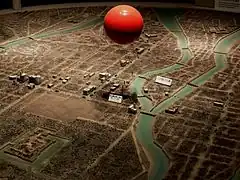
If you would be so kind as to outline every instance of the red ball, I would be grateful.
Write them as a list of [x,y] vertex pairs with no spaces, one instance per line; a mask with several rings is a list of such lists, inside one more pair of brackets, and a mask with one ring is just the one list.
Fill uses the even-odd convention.
[[127,5],[119,5],[115,7],[114,7],[110,10],[108,12],[105,17],[104,22],[104,27],[107,35],[115,42],[121,44],[125,44],[130,43],[137,39],[140,35],[142,31],[143,27],[143,19],[139,11],[132,7]]

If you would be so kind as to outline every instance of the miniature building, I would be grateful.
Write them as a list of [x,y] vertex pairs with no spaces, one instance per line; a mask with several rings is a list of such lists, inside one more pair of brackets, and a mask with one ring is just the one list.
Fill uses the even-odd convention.
[[115,91],[119,86],[120,88],[120,84],[116,83],[114,83],[110,89],[110,91]]
[[136,109],[134,104],[130,105],[128,108],[128,112],[134,114],[138,113],[137,112],[137,109]]
[[150,91],[146,88],[144,88],[144,93],[148,93]]
[[88,88],[84,88],[83,91],[83,95],[88,95],[90,91],[90,89]]
[[[99,78],[101,81],[104,80],[106,80],[110,78],[111,76],[111,74],[109,73],[99,73]],[[105,78],[106,79],[104,79],[104,78]]]
[[40,85],[42,81],[42,79],[40,75],[32,75],[30,76],[29,77],[29,83],[34,83],[36,85]]
[[172,79],[167,78],[159,76],[157,76],[155,82],[161,84],[168,86],[171,86],[172,82]]
[[48,88],[50,88],[54,86],[53,84],[48,84]]
[[224,103],[220,102],[216,102],[218,101],[214,102],[214,105],[219,107],[223,107],[224,105]]
[[99,78],[102,78],[106,77],[107,74],[105,73],[99,73]]
[[110,88],[110,91],[113,91],[117,89],[117,87],[113,86]]
[[30,75],[29,78],[29,83],[34,83],[35,79],[35,75]]
[[110,78],[112,75],[109,73],[108,72],[106,78]]
[[165,112],[170,114],[174,114],[177,113],[178,109],[179,108],[168,108],[170,109],[166,109]]
[[69,81],[71,78],[72,77],[66,77],[65,80]]
[[121,60],[120,63],[121,66],[123,67],[127,65],[128,64],[126,60]]
[[103,84],[103,82],[107,80],[105,79],[107,78],[104,77],[100,78],[100,80]]
[[139,54],[143,53],[144,49],[145,48],[136,48],[137,53]]
[[19,75],[21,76],[18,77],[18,81],[22,83],[26,82],[27,80],[28,82],[28,78],[29,78],[27,74],[23,73]]
[[165,96],[169,96],[169,92],[165,92]]
[[120,87],[120,84],[116,83],[114,83],[113,86],[117,88]]
[[34,89],[35,88],[35,84],[31,83],[27,85],[28,89]]
[[89,86],[88,87],[83,89],[83,95],[88,95],[95,90],[96,90],[96,86],[91,85]]
[[157,37],[157,34],[151,34],[145,33],[145,35],[147,38],[156,37]]
[[150,34],[146,33],[145,32],[145,36],[148,38],[150,38]]
[[150,34],[150,37],[157,37],[159,35],[155,34]]
[[18,76],[16,75],[10,75],[9,78],[9,80],[16,80]]
[[34,84],[36,85],[40,85],[42,81],[42,77],[40,75],[36,75],[38,76],[35,76],[35,79]]
[[91,77],[95,75],[95,73],[93,72],[89,74],[89,77]]

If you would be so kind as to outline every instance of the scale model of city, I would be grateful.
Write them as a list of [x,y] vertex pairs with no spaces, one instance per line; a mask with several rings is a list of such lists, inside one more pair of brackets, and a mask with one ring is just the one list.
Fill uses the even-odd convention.
[[15,13],[0,16],[0,179],[9,180],[15,179],[54,180],[168,180],[237,180],[239,176],[240,154],[240,14],[202,10],[184,9],[158,9],[137,7],[144,19],[144,29],[139,39],[132,43],[124,45],[113,43],[105,34],[103,27],[103,20],[106,13],[111,7],[82,7],[72,8],[44,10]]

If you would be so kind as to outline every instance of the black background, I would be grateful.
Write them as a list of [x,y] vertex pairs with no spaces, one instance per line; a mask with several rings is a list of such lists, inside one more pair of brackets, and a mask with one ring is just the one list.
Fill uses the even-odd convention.
[[0,9],[8,9],[12,8],[12,0],[0,0]]
[[194,3],[194,0],[124,0],[120,1],[108,0],[102,1],[104,0],[22,0],[22,6],[30,6],[41,5],[56,4],[71,3],[88,2],[125,2],[123,1],[130,2],[163,2],[184,3]]

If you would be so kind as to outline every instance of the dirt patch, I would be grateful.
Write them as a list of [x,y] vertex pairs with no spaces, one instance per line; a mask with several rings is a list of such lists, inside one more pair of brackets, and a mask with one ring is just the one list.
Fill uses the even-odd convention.
[[78,117],[80,117],[90,119],[95,119],[102,115],[101,111],[95,107],[100,105],[83,99],[82,99],[74,97],[65,96],[52,93],[46,93],[35,100],[25,105],[26,106],[22,109],[24,110],[31,113],[56,119],[65,120],[74,120]]

